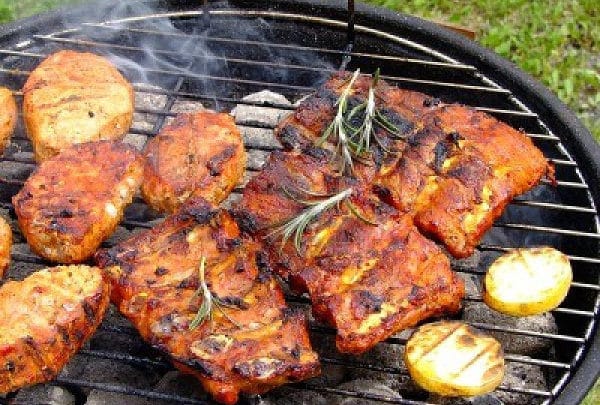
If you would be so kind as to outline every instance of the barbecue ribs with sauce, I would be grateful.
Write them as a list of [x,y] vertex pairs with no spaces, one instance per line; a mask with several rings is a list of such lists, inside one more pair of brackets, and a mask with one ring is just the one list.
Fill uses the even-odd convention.
[[[372,142],[370,158],[373,167],[354,174],[365,183],[371,183],[375,192],[385,201],[414,216],[417,227],[423,232],[442,242],[455,257],[465,257],[470,255],[485,233],[511,200],[536,185],[549,168],[543,155],[524,134],[486,114],[458,104],[445,104],[421,93],[399,89],[379,80],[375,90],[377,110],[396,128],[396,135],[380,126],[376,131],[378,142]],[[337,112],[335,104],[349,80],[350,73],[338,73],[326,82],[316,93],[304,100],[296,110],[282,121],[276,130],[276,134],[286,150],[311,151]],[[372,80],[369,76],[360,76],[352,88],[348,111],[364,101]],[[323,147],[331,149],[335,140],[333,136]]]
[[[321,149],[319,157],[297,152],[273,152],[265,168],[246,187],[241,201],[234,212],[243,229],[263,240],[268,248],[270,262],[276,272],[289,281],[296,290],[310,294],[314,316],[337,328],[337,347],[342,352],[360,354],[397,331],[411,326],[428,317],[458,312],[464,291],[463,283],[451,270],[447,258],[434,243],[423,237],[414,226],[411,217],[382,202],[358,179],[334,175],[328,152]],[[273,231],[276,227],[301,214],[306,207],[300,200],[311,195],[330,195],[349,188],[353,190],[349,199],[353,207],[363,219],[354,214],[345,203],[324,212],[302,234],[299,253],[291,241],[283,245],[281,235]]]
[[[237,402],[239,393],[261,393],[284,383],[309,378],[319,373],[318,356],[311,348],[303,315],[288,308],[278,283],[270,273],[264,254],[256,243],[249,240],[242,241],[238,227],[226,211],[213,209],[205,200],[194,196],[176,212],[155,228],[138,234],[110,249],[100,251],[96,257],[97,261],[108,273],[113,286],[112,300],[126,317],[131,320],[145,340],[170,356],[177,367],[196,376],[217,401],[228,404]],[[207,288],[222,303],[219,308],[213,305],[212,320],[207,319],[195,328],[189,327],[202,304],[202,294],[198,294],[200,283],[199,265],[203,257],[206,261],[205,279]]]

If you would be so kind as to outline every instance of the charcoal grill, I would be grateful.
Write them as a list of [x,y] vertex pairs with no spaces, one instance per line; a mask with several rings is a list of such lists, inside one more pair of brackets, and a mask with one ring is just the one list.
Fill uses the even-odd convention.
[[[296,102],[338,68],[371,72],[380,67],[384,78],[402,87],[425,92],[447,101],[465,103],[492,114],[527,133],[556,167],[556,186],[544,182],[533,191],[516,199],[478,247],[479,263],[455,262],[453,267],[464,276],[477,277],[484,273],[488,262],[513,246],[553,245],[569,255],[575,275],[567,300],[552,313],[558,329],[550,331],[472,320],[474,326],[503,336],[536,339],[546,344],[538,354],[522,356],[507,352],[507,363],[535,367],[543,372],[544,386],[502,384],[496,392],[518,395],[520,403],[571,404],[579,402],[598,376],[600,368],[600,338],[597,333],[600,299],[598,243],[600,238],[597,205],[600,200],[600,149],[574,115],[541,85],[498,56],[453,33],[419,19],[357,4],[315,0],[255,2],[235,0],[229,2],[155,1],[93,3],[27,19],[0,28],[0,83],[14,90],[20,102],[20,90],[28,74],[47,54],[60,49],[86,50],[109,56],[134,84],[137,92],[161,98],[160,106],[143,104],[136,109],[145,125],[134,125],[128,137],[139,143],[156,134],[164,122],[174,114],[174,105],[199,102],[212,109],[227,110],[237,107],[285,112],[293,110],[293,104],[245,96],[267,89]],[[136,367],[150,373],[164,373],[172,369],[167,361],[141,342],[134,329],[115,314],[104,322],[96,336],[74,359],[109,360],[115,369]],[[8,151],[0,161],[0,208],[10,215],[16,240],[9,277],[19,279],[33,269],[48,265],[29,251],[15,223],[10,200],[34,167],[30,145],[20,125]],[[111,381],[78,377],[65,371],[51,384],[66,387],[81,404],[90,390],[119,393],[172,403],[202,404],[211,402],[201,397]],[[418,390],[400,390],[401,398],[365,390],[342,388],[326,379],[290,385],[285,392],[292,397],[315,391],[328,401],[350,398],[402,404],[418,404],[437,400]],[[273,123],[238,116],[250,158],[248,176],[259,170],[268,152],[280,147],[272,137]],[[407,372],[401,363],[392,366],[370,359],[339,356],[326,343],[316,345],[326,369],[363,370],[406,380]],[[120,232],[151,227],[159,219],[138,199],[127,211]],[[333,339],[333,329],[311,322],[312,337],[321,343]],[[403,347],[407,333],[389,338],[380,347]],[[292,305],[307,306],[306,298],[289,296]],[[244,399],[250,403],[269,402],[269,395]],[[481,303],[481,295],[471,292],[465,302]],[[19,397],[14,393],[0,402],[12,403]],[[232,199],[239,195],[242,185],[235,190]],[[498,403],[488,396],[487,403]],[[107,241],[108,247],[119,237]]]

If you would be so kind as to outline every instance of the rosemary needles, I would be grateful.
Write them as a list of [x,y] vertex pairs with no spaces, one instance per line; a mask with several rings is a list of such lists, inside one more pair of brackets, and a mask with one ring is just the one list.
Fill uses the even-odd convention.
[[404,139],[405,137],[397,127],[391,122],[386,117],[376,106],[376,90],[379,79],[379,69],[373,74],[373,78],[369,87],[365,101],[357,105],[348,111],[349,98],[352,93],[352,89],[361,72],[358,68],[354,73],[335,104],[337,112],[333,120],[316,142],[316,146],[321,146],[333,135],[336,139],[335,153],[339,160],[339,173],[352,172],[354,168],[353,159],[364,159],[366,154],[370,153],[371,147],[371,140],[374,140],[385,153],[395,153],[397,152],[385,146],[377,132],[377,128],[384,129],[392,139]]
[[368,219],[350,202],[349,198],[353,192],[353,188],[348,188],[336,194],[330,195],[317,194],[306,190],[298,189],[297,194],[303,194],[310,199],[304,199],[293,194],[287,189],[283,188],[283,192],[290,198],[299,203],[305,206],[305,209],[296,216],[286,222],[275,229],[271,234],[281,233],[282,237],[281,247],[283,248],[289,239],[293,237],[294,246],[299,255],[302,255],[301,248],[302,236],[307,226],[319,217],[323,213],[332,208],[338,206],[343,202],[348,208],[351,214],[365,222],[372,225],[378,224]]
[[195,295],[195,296],[202,296],[202,302],[194,318],[189,326],[189,330],[194,330],[208,319],[211,323],[212,328],[213,312],[213,308],[218,309],[226,319],[239,328],[243,327],[225,312],[224,308],[239,309],[239,308],[224,302],[210,291],[205,281],[205,276],[206,258],[202,256],[199,267],[199,287]]

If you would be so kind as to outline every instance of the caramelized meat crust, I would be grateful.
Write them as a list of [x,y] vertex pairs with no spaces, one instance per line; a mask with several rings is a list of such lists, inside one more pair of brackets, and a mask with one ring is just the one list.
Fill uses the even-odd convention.
[[144,180],[142,184],[142,195],[149,205],[160,211],[174,212],[189,196],[199,196],[216,205],[225,199],[241,178],[245,169],[246,157],[242,139],[232,117],[228,114],[203,111],[189,114],[180,114],[155,137],[148,142],[144,151],[145,159]]
[[0,337],[0,393],[4,394],[20,388],[53,379],[98,327],[108,306],[110,293],[108,283],[104,281],[102,271],[96,267],[82,266],[60,266],[35,272],[22,281],[9,281],[0,287],[0,318],[2,322]]
[[[337,111],[336,103],[350,80],[352,74],[345,72],[335,74],[314,94],[309,96],[299,105],[297,109],[281,121],[274,132],[286,150],[300,150],[304,151],[312,149],[318,144],[322,135],[332,121]],[[421,93],[407,91],[391,86],[383,80],[379,80],[376,87],[376,103],[382,106],[379,111],[386,121],[394,125],[398,130],[398,134],[392,134],[380,127],[376,130],[378,142],[373,142],[372,149],[372,156],[378,172],[385,173],[397,159],[397,154],[401,152],[406,144],[399,139],[412,132],[416,118],[437,105],[431,98]],[[353,86],[348,102],[348,112],[360,104],[365,102],[372,81],[370,77],[362,75],[358,77]],[[322,146],[327,149],[332,149],[337,141],[331,136]],[[384,150],[397,152],[391,155],[385,154]],[[350,122],[356,126],[360,126],[360,122]]]
[[408,145],[395,170],[379,182],[388,190],[394,204],[403,211],[414,213],[415,222],[421,231],[444,243],[450,252],[457,257],[466,257],[470,255],[485,233],[514,197],[530,189],[537,184],[548,168],[545,158],[528,137],[482,112],[458,105],[445,105],[423,116],[422,128],[407,140]]
[[15,127],[17,119],[17,106],[13,94],[9,89],[0,86],[0,157],[9,143],[9,142]]
[[27,132],[32,141],[36,160],[39,162],[59,153],[64,148],[74,144],[92,141],[120,139],[125,135],[132,123],[134,104],[133,88],[112,64],[104,58],[94,54],[62,50],[51,55],[33,70],[23,88],[23,111]]
[[0,279],[2,278],[5,272],[8,268],[10,263],[12,240],[12,231],[9,225],[3,217],[0,217]]
[[[359,180],[333,175],[328,156],[319,159],[296,152],[274,152],[262,172],[252,179],[246,187],[241,201],[234,213],[244,228],[263,240],[268,247],[271,266],[298,291],[309,293],[313,307],[313,315],[337,328],[336,347],[342,352],[360,354],[397,331],[409,327],[430,316],[458,312],[464,291],[463,283],[450,269],[448,259],[435,244],[422,236],[415,228],[411,217],[382,202]],[[281,235],[272,231],[282,223],[301,214],[306,207],[289,197],[294,191],[303,190],[307,194],[331,194],[349,187],[353,190],[349,198],[353,206],[368,223],[354,215],[344,203],[323,213],[303,232],[299,253],[292,242],[282,245]]]
[[111,235],[122,218],[124,209],[131,201],[142,180],[143,168],[142,157],[132,146],[116,141],[100,141],[75,145],[56,156],[41,163],[17,194],[12,198],[19,225],[31,248],[34,252],[51,261],[66,263],[75,263],[84,261],[94,253],[102,241]]
[[[131,320],[145,340],[170,356],[177,367],[196,376],[217,401],[228,404],[237,403],[239,392],[260,394],[283,383],[309,378],[319,373],[318,355],[311,349],[304,316],[287,308],[280,286],[269,271],[263,253],[255,242],[242,239],[237,224],[226,211],[216,210],[202,198],[192,197],[177,212],[153,229],[140,233],[110,249],[100,251],[95,259],[108,273],[113,286],[113,301],[127,318]],[[203,256],[206,260],[205,282],[212,295],[224,304],[217,308],[213,303],[212,320],[206,320],[194,329],[189,327],[203,303],[202,294],[197,294],[200,287],[199,264]]]
[[[524,134],[486,114],[458,104],[446,104],[420,93],[399,89],[379,80],[375,89],[377,110],[398,130],[403,140],[379,127],[378,142],[372,142],[371,155],[373,168],[354,173],[362,182],[373,184],[373,190],[381,199],[414,217],[416,225],[421,231],[445,244],[450,252],[458,258],[471,255],[484,234],[514,197],[527,191],[536,185],[549,168],[543,155]],[[343,89],[349,82],[349,72],[333,75],[313,96],[309,96],[295,111],[281,122],[276,132],[284,148],[309,153],[332,120],[336,109],[335,104]],[[354,84],[348,110],[364,100],[372,80],[369,76],[360,76]],[[325,148],[332,149],[332,144],[324,144]]]

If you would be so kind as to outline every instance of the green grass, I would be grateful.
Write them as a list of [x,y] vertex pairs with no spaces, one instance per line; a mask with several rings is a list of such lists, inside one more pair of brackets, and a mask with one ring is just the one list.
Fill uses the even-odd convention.
[[[531,74],[555,92],[559,98],[571,107],[588,127],[596,139],[600,141],[600,7],[597,0],[556,0],[552,1],[528,0],[366,0],[367,3],[386,6],[392,9],[430,19],[449,22],[467,27],[476,31],[478,41],[516,64]],[[46,11],[57,6],[82,2],[82,0],[0,0],[0,23]],[[584,401],[581,405],[600,405],[600,379]]]
[[596,139],[600,141],[600,7],[597,0],[557,0],[553,1],[527,0],[415,0],[411,1],[389,0],[366,0],[367,3],[386,6],[392,9],[430,19],[458,24],[474,30],[480,43],[510,60],[535,77],[556,93],[561,100],[571,107],[591,131]]

